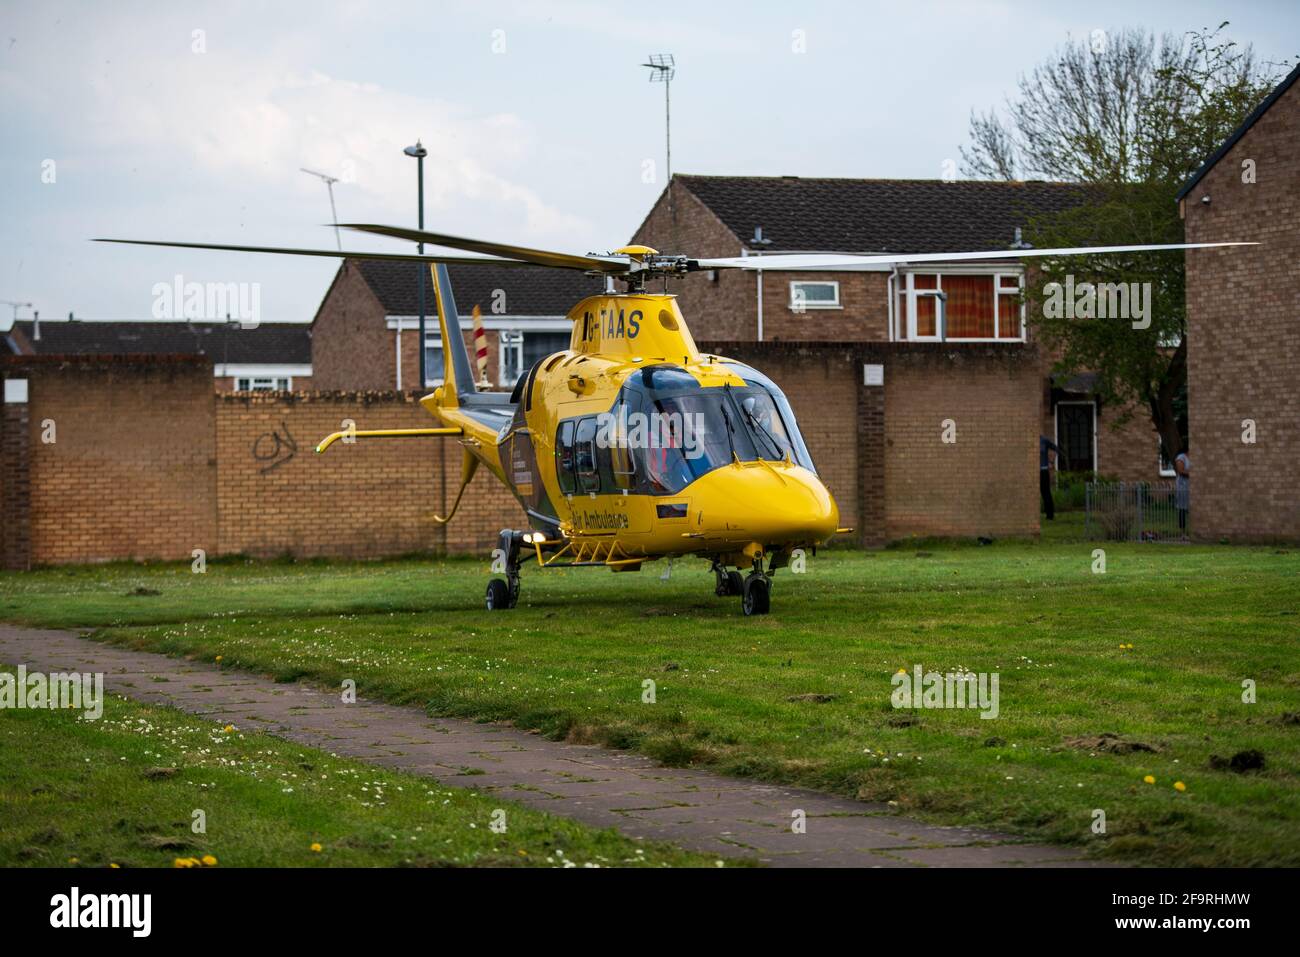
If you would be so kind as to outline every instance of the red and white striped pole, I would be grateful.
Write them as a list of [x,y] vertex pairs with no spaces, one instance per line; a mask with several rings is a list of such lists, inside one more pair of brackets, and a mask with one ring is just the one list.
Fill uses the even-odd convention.
[[475,305],[472,310],[473,330],[477,369],[478,369],[480,385],[485,386],[489,385],[487,374],[488,362],[488,349],[479,306]]

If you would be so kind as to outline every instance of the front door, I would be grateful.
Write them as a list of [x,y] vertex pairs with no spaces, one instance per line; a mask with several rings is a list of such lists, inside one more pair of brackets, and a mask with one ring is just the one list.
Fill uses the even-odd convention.
[[1066,462],[1057,464],[1059,469],[1095,473],[1096,468],[1095,453],[1095,404],[1091,402],[1061,402],[1056,405],[1056,420],[1057,444],[1064,454]]

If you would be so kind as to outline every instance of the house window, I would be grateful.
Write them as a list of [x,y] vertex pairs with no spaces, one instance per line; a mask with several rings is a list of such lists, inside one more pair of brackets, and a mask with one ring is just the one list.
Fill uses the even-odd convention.
[[807,309],[832,309],[841,307],[839,285],[838,281],[792,281],[790,285],[790,309],[796,312],[801,312]]
[[440,336],[427,336],[425,343],[425,387],[435,387],[443,383],[445,375],[444,356]]
[[900,277],[896,302],[899,338],[917,341],[961,340],[972,341],[1023,341],[1023,306],[1021,302],[1021,276],[1016,273],[907,273]]
[[568,349],[571,341],[571,333],[562,331],[520,330],[501,330],[499,337],[500,343],[499,384],[506,387],[513,387],[519,377],[527,372],[539,360],[548,355]]
[[236,391],[289,391],[292,387],[292,377],[236,377]]

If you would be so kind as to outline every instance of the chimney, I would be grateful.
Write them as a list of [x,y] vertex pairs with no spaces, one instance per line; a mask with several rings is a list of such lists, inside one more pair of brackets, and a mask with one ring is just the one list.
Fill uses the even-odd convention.
[[40,341],[41,337],[40,333],[39,318],[39,312],[37,309],[33,314],[33,341]]

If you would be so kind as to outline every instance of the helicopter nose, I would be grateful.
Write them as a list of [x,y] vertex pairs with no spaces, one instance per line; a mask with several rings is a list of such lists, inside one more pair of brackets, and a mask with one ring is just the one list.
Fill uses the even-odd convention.
[[733,534],[764,543],[819,543],[833,536],[839,524],[838,508],[829,491],[817,476],[804,468],[783,463],[736,463],[710,472],[709,504],[704,504],[704,521],[729,537]]

